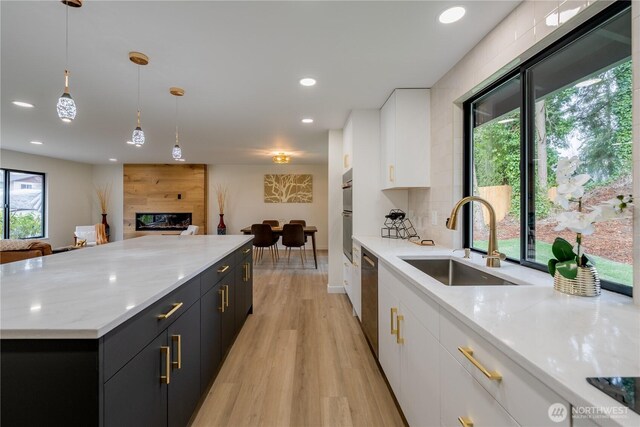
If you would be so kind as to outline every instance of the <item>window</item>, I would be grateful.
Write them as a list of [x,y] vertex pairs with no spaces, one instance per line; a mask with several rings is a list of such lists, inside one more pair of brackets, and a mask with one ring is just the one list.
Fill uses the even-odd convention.
[[[568,231],[556,232],[555,216],[562,209],[552,203],[555,193],[555,166],[559,157],[577,156],[582,160],[579,172],[591,175],[583,201],[586,206],[592,206],[610,199],[618,194],[632,194],[632,96],[631,21],[629,3],[618,2],[568,36],[465,104],[465,195],[475,194],[488,199],[497,211],[499,247],[512,261],[543,270],[552,256],[551,245],[556,235],[575,242],[575,234]],[[593,258],[605,288],[631,295],[633,270],[633,240],[632,219],[597,223],[595,234],[584,238],[585,251]],[[488,236],[484,208],[475,205],[466,211],[465,244],[479,251],[486,251]]]
[[33,238],[43,238],[44,234],[45,176],[41,173],[0,169],[0,196],[3,201],[3,207],[0,217],[0,225],[2,229],[2,238],[18,239]]

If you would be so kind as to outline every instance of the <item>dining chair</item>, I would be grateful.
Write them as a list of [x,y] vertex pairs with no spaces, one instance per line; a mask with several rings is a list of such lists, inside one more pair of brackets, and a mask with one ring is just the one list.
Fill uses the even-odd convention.
[[304,237],[304,230],[302,224],[283,224],[282,239],[282,243],[286,251],[288,248],[288,253],[287,262],[291,261],[290,260],[291,249],[294,247],[298,247],[300,250],[300,255],[303,267],[305,262],[306,256],[304,249],[305,244]]
[[[300,224],[304,227],[306,227],[306,221],[304,220],[290,220],[289,223],[292,224]],[[307,242],[308,237],[306,234],[304,237],[305,245]],[[306,246],[305,248],[305,256],[306,254]]]
[[275,244],[273,231],[270,225],[266,224],[253,224],[251,227],[251,231],[254,236],[253,245],[256,251],[255,258],[257,262],[261,260],[263,255],[264,248],[269,248],[272,258],[274,265],[276,260],[274,246]]
[[[272,227],[279,227],[279,225],[280,225],[278,220],[263,220],[262,224],[267,224]],[[274,242],[276,253],[276,258],[279,259],[279,248],[278,246],[279,236],[274,234]]]

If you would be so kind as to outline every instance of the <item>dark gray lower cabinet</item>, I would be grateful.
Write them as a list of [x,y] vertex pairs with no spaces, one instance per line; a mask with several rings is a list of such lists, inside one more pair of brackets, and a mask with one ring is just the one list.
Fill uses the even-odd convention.
[[252,306],[253,292],[252,293],[253,281],[253,273],[251,256],[247,256],[242,259],[236,267],[236,277],[235,282],[236,292],[235,296],[236,306],[235,317],[236,329],[241,329]]
[[167,390],[168,384],[161,382],[160,377],[166,370],[167,361],[163,354],[162,347],[167,347],[167,335],[165,331],[150,343],[104,385],[104,427],[167,426]]
[[222,309],[224,302],[224,297],[221,288],[222,285],[219,283],[202,296],[200,301],[201,311],[201,323],[200,327],[201,341],[201,371],[200,390],[203,394],[216,372],[222,359],[221,348],[221,321]]
[[3,426],[76,425],[106,427],[181,427],[187,425],[201,397],[215,376],[223,359],[252,308],[251,243],[248,243],[119,326],[98,339],[20,340],[0,340],[0,406]]
[[237,331],[235,318],[236,304],[235,300],[236,292],[235,274],[233,271],[221,281],[221,288],[224,293],[225,303],[225,307],[223,312],[221,312],[221,352],[223,357],[230,348]]
[[170,374],[170,381],[168,385],[168,427],[179,427],[186,426],[192,414],[198,403],[201,394],[200,379],[200,345],[201,341],[200,330],[200,304],[196,303],[167,329],[170,352],[171,365]]

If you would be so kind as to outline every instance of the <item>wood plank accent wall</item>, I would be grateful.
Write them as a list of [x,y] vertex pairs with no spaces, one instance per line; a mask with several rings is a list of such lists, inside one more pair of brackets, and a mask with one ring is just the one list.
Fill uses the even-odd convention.
[[123,168],[124,192],[124,239],[151,234],[179,234],[181,231],[135,231],[135,212],[158,213],[176,212],[181,213],[192,212],[192,224],[200,227],[198,234],[206,234],[207,212],[207,166],[203,164],[170,165],[164,164],[125,164]]

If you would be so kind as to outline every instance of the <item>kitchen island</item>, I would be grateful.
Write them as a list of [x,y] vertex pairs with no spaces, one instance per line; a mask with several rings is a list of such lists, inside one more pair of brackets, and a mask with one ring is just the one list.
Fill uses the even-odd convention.
[[90,248],[2,265],[0,332],[1,344],[1,408],[3,425],[159,425],[182,426],[187,424],[202,394],[206,391],[246,317],[252,310],[252,238],[247,236],[147,236]]

